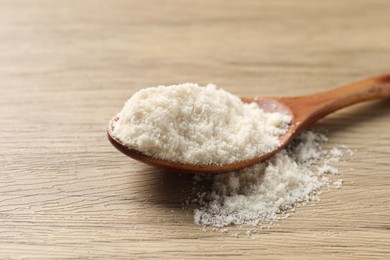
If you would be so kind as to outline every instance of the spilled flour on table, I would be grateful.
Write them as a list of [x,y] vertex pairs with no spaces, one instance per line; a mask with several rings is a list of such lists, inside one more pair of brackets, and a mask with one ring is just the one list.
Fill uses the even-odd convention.
[[196,201],[198,206],[194,213],[194,220],[196,224],[221,228],[231,225],[238,225],[247,224],[255,226],[282,218],[287,218],[297,204],[315,200],[319,200],[319,187],[336,188],[341,188],[343,183],[342,178],[332,181],[329,175],[339,175],[339,171],[331,164],[339,161],[343,155],[342,149],[336,148],[325,150],[321,145],[328,140],[325,135],[310,131],[306,131],[299,136],[285,149],[267,161],[239,171],[215,175],[211,190],[198,193]]

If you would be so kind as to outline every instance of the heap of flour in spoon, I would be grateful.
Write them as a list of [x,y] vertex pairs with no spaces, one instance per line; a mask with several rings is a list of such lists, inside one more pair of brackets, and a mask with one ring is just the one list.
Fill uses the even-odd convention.
[[174,162],[205,165],[216,164],[225,164],[255,158],[272,151],[280,145],[279,138],[286,130],[291,116],[279,113],[266,113],[255,103],[243,103],[240,98],[210,84],[204,87],[194,84],[189,83],[181,85],[161,86],[143,89],[133,95],[127,102],[122,110],[118,115],[119,118],[111,134],[125,145],[149,156]]
[[[119,140],[122,144],[153,157],[174,162],[204,165],[217,164],[225,164],[258,157],[275,149],[280,145],[279,137],[285,133],[291,120],[289,115],[278,113],[266,113],[254,103],[244,103],[238,97],[210,84],[204,87],[190,83],[178,85],[154,87],[140,90],[129,99],[118,115],[118,119],[112,132],[112,136]],[[323,185],[341,188],[342,179],[331,181],[327,174],[338,174],[338,170],[330,165],[341,158],[342,152],[336,148],[330,151],[322,149],[321,144],[327,140],[324,135],[312,132],[305,132],[286,148],[267,161],[239,171],[211,176],[213,183],[210,189],[199,193],[195,200],[199,205],[194,214],[195,224],[223,227],[232,224],[243,224],[260,225],[263,221],[277,219],[280,213],[291,211],[296,204],[318,198],[318,189]]]

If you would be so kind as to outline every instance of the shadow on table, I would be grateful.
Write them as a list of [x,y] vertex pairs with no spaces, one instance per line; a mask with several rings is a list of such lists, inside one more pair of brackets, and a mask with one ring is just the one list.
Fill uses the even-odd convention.
[[144,179],[148,181],[149,185],[142,191],[138,191],[140,197],[147,198],[147,202],[155,205],[159,207],[163,207],[171,209],[180,208],[194,208],[196,203],[197,193],[210,189],[213,182],[212,175],[207,175],[203,174],[200,176],[196,174],[182,173],[159,169],[154,167],[145,165],[145,170],[141,173],[146,176]]

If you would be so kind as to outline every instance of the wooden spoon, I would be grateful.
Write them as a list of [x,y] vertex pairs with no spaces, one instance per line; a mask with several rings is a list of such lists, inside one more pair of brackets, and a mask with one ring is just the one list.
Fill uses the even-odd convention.
[[241,98],[245,102],[255,102],[266,112],[277,112],[291,114],[292,120],[286,133],[280,137],[280,141],[281,145],[273,151],[256,158],[223,165],[203,165],[183,164],[159,159],[148,156],[136,150],[127,147],[123,144],[111,134],[118,117],[114,117],[109,123],[107,134],[109,140],[118,150],[132,158],[151,165],[171,170],[184,172],[199,173],[215,173],[232,171],[244,168],[258,163],[272,156],[277,152],[284,148],[296,135],[323,117],[339,109],[361,102],[374,99],[390,97],[390,74],[353,83],[324,92],[305,96],[289,97],[269,97]]

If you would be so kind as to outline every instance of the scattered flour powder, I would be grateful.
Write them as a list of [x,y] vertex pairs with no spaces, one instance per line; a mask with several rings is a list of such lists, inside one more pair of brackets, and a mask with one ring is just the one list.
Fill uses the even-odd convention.
[[127,102],[122,110],[118,115],[119,118],[111,134],[127,146],[150,156],[175,162],[206,165],[211,164],[224,164],[231,163],[260,156],[273,150],[280,145],[279,138],[286,130],[291,117],[280,113],[266,113],[254,103],[243,103],[240,98],[210,84],[205,87],[190,83],[180,85],[162,86],[143,89],[133,95]]
[[240,171],[216,175],[211,191],[199,193],[196,200],[199,204],[199,208],[195,210],[195,223],[203,225],[209,225],[219,228],[232,224],[240,225],[245,224],[256,226],[266,221],[272,221],[280,218],[281,214],[292,210],[296,204],[318,199],[317,191],[322,185],[331,188],[341,188],[343,180],[339,179],[333,182],[325,175],[329,174],[338,175],[338,170],[329,164],[340,160],[343,153],[338,147],[328,151],[320,145],[328,139],[323,134],[307,131],[296,138],[293,143],[270,159],[264,162]]

